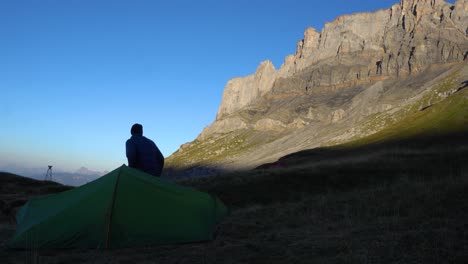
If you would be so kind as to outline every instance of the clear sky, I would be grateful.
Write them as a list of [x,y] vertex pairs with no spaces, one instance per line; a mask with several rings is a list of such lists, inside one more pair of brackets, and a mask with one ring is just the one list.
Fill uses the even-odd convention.
[[226,82],[232,78],[253,73],[261,61],[270,59],[278,69],[287,54],[294,54],[297,40],[302,39],[304,30],[310,25],[321,31],[324,24],[340,15],[388,8],[398,0],[333,0],[321,1],[299,0],[215,0],[211,1],[151,0],[104,1],[100,0],[6,0],[0,2],[0,165],[15,164],[20,166],[41,167],[51,164],[60,169],[73,171],[82,166],[95,170],[111,170],[125,163],[125,141],[129,138],[131,125],[136,122],[144,125],[144,135],[154,140],[165,156],[170,156],[181,144],[194,140],[205,126],[214,121]]

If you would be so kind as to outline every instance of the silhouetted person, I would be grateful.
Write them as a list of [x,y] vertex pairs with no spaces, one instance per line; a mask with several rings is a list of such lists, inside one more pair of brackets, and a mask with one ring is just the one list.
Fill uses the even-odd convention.
[[153,141],[143,136],[143,128],[141,124],[134,124],[131,128],[131,138],[126,141],[126,154],[128,161],[128,166],[134,168],[138,169],[158,177],[161,176],[162,171],[164,164],[164,158],[162,154],[156,145]]

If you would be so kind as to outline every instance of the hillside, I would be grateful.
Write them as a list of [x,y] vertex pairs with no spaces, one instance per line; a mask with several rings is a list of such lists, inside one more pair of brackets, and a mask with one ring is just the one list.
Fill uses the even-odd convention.
[[0,218],[3,222],[8,219],[13,222],[16,209],[24,204],[28,199],[42,195],[68,190],[72,187],[62,185],[55,182],[45,181],[41,181],[4,172],[0,172]]
[[[336,145],[358,141],[365,143],[366,140],[371,142],[379,138],[408,136],[432,129],[444,132],[467,130],[466,113],[466,100],[465,89],[468,78],[468,66],[464,64],[454,64],[415,76],[378,82],[364,89],[357,87],[340,90],[331,94],[312,94],[299,97],[282,98],[269,105],[268,113],[260,114],[251,108],[237,113],[240,116],[247,116],[257,124],[262,122],[263,117],[294,118],[299,127],[279,129],[242,129],[224,133],[211,135],[206,138],[200,137],[191,143],[183,146],[168,159],[168,168],[173,167],[165,172],[174,176],[213,174],[229,171],[251,169],[265,163],[270,163],[288,154],[307,149]],[[341,101],[348,106],[332,112],[336,121],[330,116],[327,121],[312,121],[308,124],[301,123],[296,115],[287,114],[287,111],[307,111],[306,115],[325,119],[319,110],[311,110],[311,103],[313,109],[326,108],[329,103],[337,104]],[[265,126],[274,126],[276,121],[272,119]],[[449,107],[452,103],[456,104],[456,108]],[[349,93],[358,93],[352,97]],[[293,109],[287,108],[294,105]]]
[[[203,243],[108,250],[95,249],[45,250],[7,250],[4,243],[13,235],[14,223],[3,216],[0,220],[0,260],[4,263],[204,263],[432,263],[466,263],[468,256],[466,222],[468,215],[468,197],[465,192],[468,187],[468,133],[443,132],[416,134],[403,138],[388,140],[369,138],[367,143],[308,150],[289,155],[272,164],[268,164],[251,171],[180,181],[179,183],[211,193],[221,198],[231,210],[231,214],[219,225],[215,241]],[[2,199],[14,194],[15,200],[24,200],[33,193],[59,191],[56,184],[41,183],[12,175],[0,179],[7,179],[10,192],[2,192]]]
[[218,228],[216,240],[206,243],[172,245],[114,250],[89,249],[85,250],[7,250],[4,243],[13,235],[15,225],[12,217],[19,206],[33,196],[61,191],[71,188],[54,183],[38,181],[9,174],[0,174],[2,210],[0,221],[0,260],[4,263],[229,263],[402,263],[466,263],[468,256],[466,222],[468,215],[468,134],[466,128],[468,117],[468,89],[462,85],[445,98],[411,114],[375,134],[342,145],[305,150],[285,156],[272,163],[263,165],[253,170],[179,181],[178,183],[208,192],[221,198],[232,212]]
[[182,180],[177,183],[217,195],[230,208],[231,214],[218,228],[216,240],[206,243],[106,250],[95,249],[81,250],[7,250],[4,245],[12,235],[15,227],[13,216],[18,207],[31,197],[70,189],[55,183],[38,181],[6,173],[0,175],[2,216],[0,220],[0,260],[4,263],[238,263],[364,263],[466,263],[468,256],[466,225],[468,214],[468,133],[466,125],[468,121],[468,90],[464,83],[442,100],[434,101],[374,134],[344,144],[305,150],[282,157],[278,160],[249,171],[224,174],[218,176]]
[[306,149],[342,144],[376,133],[442,100],[464,85],[468,79],[468,70],[466,64],[468,52],[468,0],[458,0],[453,5],[441,0],[432,1],[420,0],[404,0],[390,8],[369,13],[361,13],[341,16],[325,25],[321,32],[309,27],[305,32],[304,38],[298,42],[295,55],[287,56],[282,66],[277,70],[270,61],[261,62],[255,73],[249,76],[234,78],[227,83],[215,121],[203,130],[195,140],[183,145],[169,157],[166,163],[166,175],[183,177],[189,175],[196,176],[217,174],[229,171],[248,170],[265,163],[272,162],[285,155]]

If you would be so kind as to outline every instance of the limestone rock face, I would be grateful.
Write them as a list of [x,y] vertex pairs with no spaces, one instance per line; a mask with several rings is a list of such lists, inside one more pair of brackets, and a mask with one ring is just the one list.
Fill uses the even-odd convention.
[[[461,32],[465,32],[466,37],[468,34],[468,0],[459,0],[455,2],[454,6],[449,7],[450,11],[446,10],[450,20],[452,20],[456,28]],[[465,55],[466,57],[466,52]]]
[[264,61],[259,65],[257,70],[254,76],[254,87],[259,89],[258,90],[258,96],[262,96],[269,92],[275,80],[275,75],[276,71],[274,66],[272,62],[270,61]]
[[225,86],[221,104],[218,110],[217,117],[216,119],[219,120],[223,115],[235,112],[236,111],[249,104],[257,95],[255,89],[251,86],[253,86],[254,75],[252,75],[242,78],[240,77],[229,80],[226,86]]
[[[430,65],[464,61],[468,56],[468,0],[459,0],[453,5],[442,0],[403,0],[389,8],[369,13],[359,13],[341,16],[325,25],[321,33],[310,27],[305,30],[303,39],[298,41],[295,55],[288,55],[278,71],[270,61],[262,62],[253,75],[230,80],[226,86],[221,104],[217,116],[218,120],[239,110],[272,91],[278,79],[301,75],[304,82],[300,90],[321,86],[329,86],[344,85],[353,82],[385,77],[398,77],[420,72]],[[284,93],[291,92],[289,87],[285,87]],[[281,93],[276,87],[274,93]]]
[[255,101],[259,97],[265,95],[271,88],[275,79],[276,71],[272,61],[263,61],[258,67],[254,75],[250,75],[242,78],[241,77],[232,79],[227,84],[224,91],[222,101],[217,114],[217,120],[221,119],[224,115],[232,113]]
[[295,71],[296,60],[296,56],[294,55],[287,55],[285,59],[278,72],[277,71],[278,77],[286,77],[292,75]]
[[307,28],[304,34],[304,39],[299,41],[297,45],[296,54],[296,59],[299,59],[303,58],[308,57],[314,52],[318,49],[320,37],[320,33],[315,29],[311,27],[310,27],[308,28]]

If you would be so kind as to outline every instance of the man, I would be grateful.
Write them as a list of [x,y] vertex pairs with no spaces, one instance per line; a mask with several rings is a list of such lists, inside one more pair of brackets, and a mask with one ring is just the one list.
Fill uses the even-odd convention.
[[161,176],[162,171],[164,164],[164,158],[162,154],[156,145],[153,141],[143,136],[143,128],[141,124],[134,124],[131,128],[131,138],[126,141],[126,154],[128,161],[128,166],[134,168],[138,169],[158,177]]

